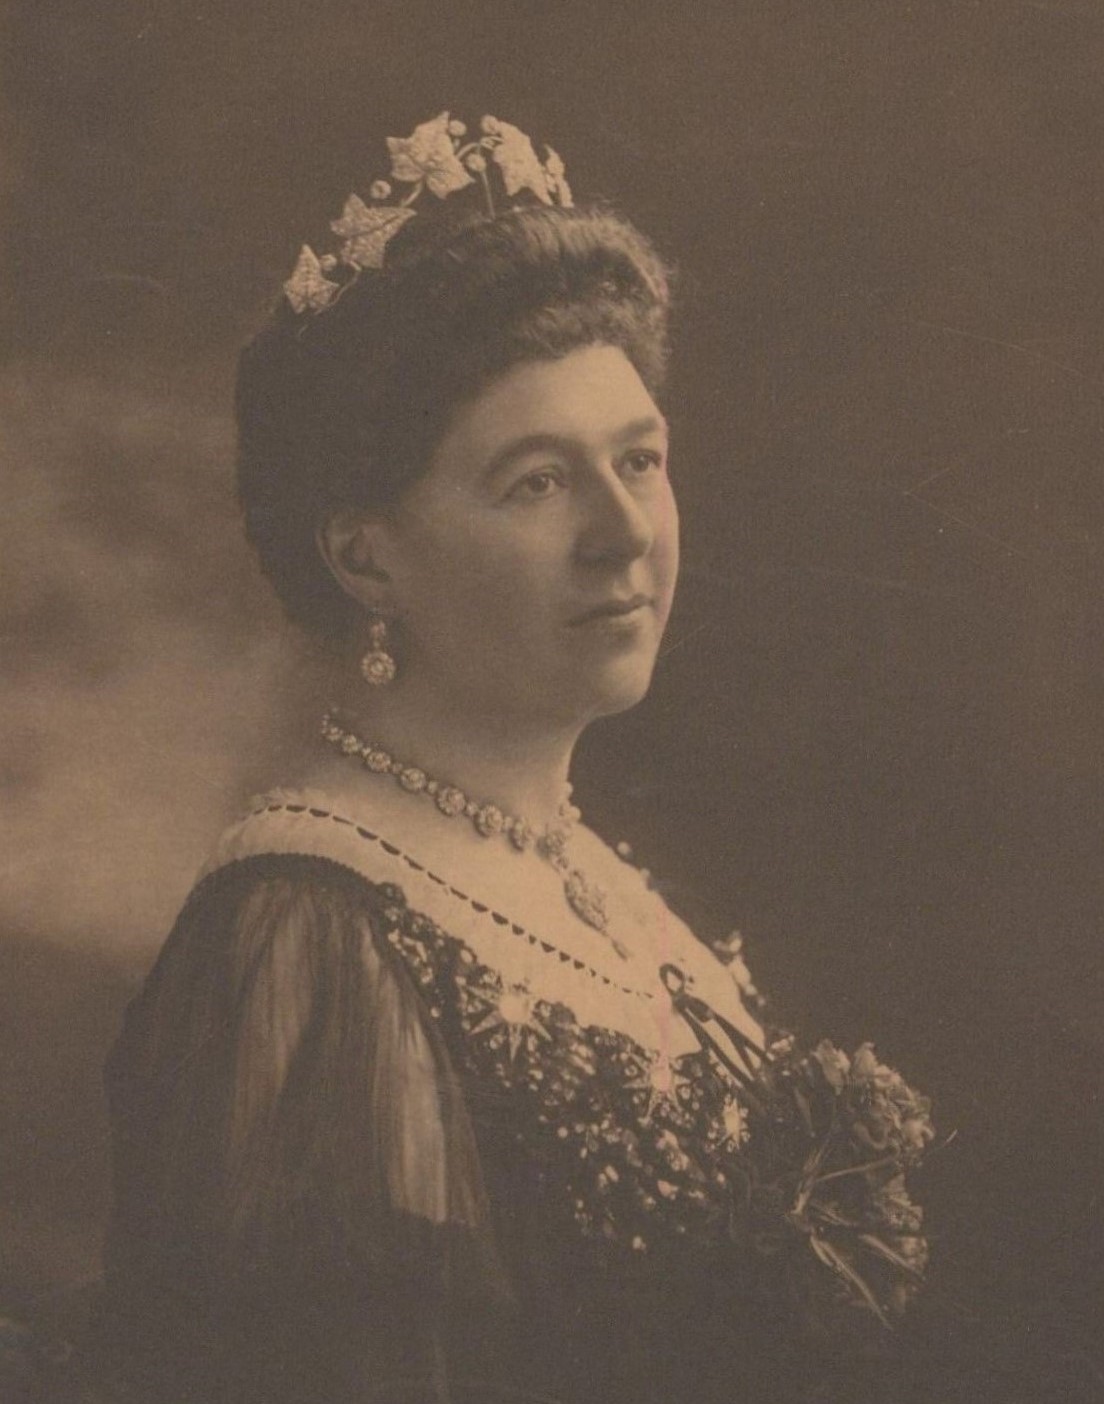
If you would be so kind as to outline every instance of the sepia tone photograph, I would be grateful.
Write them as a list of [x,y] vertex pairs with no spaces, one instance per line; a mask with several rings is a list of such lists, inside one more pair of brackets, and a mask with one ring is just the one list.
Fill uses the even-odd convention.
[[6,0],[0,114],[0,695],[0,1404],[1093,1404],[1104,1399],[1104,977],[1104,8],[1095,0],[714,0],[677,6],[655,0]]

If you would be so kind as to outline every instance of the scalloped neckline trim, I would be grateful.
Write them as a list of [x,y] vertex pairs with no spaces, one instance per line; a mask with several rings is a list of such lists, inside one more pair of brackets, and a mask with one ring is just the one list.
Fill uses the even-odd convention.
[[[581,1025],[617,1029],[662,1056],[676,1057],[699,1047],[673,1007],[656,968],[653,981],[628,981],[621,960],[596,948],[588,952],[569,929],[534,930],[468,893],[356,818],[335,808],[331,798],[319,791],[276,789],[255,800],[249,813],[223,833],[201,876],[237,861],[270,854],[315,856],[351,869],[373,884],[390,883],[402,890],[408,908],[432,920],[442,931],[465,942],[483,964],[496,971],[505,985],[524,988],[538,998],[567,1005]],[[700,963],[679,938],[677,919],[664,922],[665,943],[671,956],[697,971]],[[660,899],[655,898],[656,914],[670,916]],[[638,956],[634,973],[646,967]]]

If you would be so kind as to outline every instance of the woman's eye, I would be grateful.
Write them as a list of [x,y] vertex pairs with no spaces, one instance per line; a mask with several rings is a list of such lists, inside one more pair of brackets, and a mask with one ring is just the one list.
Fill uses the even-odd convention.
[[657,452],[649,450],[636,450],[627,455],[623,461],[625,467],[631,476],[645,476],[648,472],[662,467],[663,461],[662,455]]
[[534,471],[520,479],[510,490],[507,497],[524,500],[536,500],[551,497],[560,485],[560,475],[552,469]]

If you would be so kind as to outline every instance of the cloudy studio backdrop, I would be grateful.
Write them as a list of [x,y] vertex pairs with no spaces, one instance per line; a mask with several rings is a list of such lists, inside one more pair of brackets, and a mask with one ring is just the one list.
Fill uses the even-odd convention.
[[151,960],[214,834],[251,791],[275,779],[270,756],[307,718],[295,693],[295,647],[238,539],[228,404],[235,355],[306,240],[321,241],[348,193],[378,174],[382,140],[447,107],[470,120],[493,111],[556,144],[578,196],[605,194],[658,239],[680,269],[676,365],[669,403],[687,544],[682,596],[650,701],[588,738],[576,778],[583,808],[610,838],[628,837],[682,909],[706,929],[742,928],[760,981],[790,1020],[849,1042],[864,1034],[934,1098],[941,1128],[959,1133],[927,1174],[937,1276],[1065,1398],[1095,1398],[1088,1326],[1100,1312],[1099,1138],[1102,555],[1104,16],[1096,4],[657,3],[282,3],[278,0],[29,0],[8,5],[4,183],[7,338],[0,378],[2,649],[0,1055],[5,1181],[0,1201],[0,1306],[92,1275],[108,1188],[98,1069],[127,994]]

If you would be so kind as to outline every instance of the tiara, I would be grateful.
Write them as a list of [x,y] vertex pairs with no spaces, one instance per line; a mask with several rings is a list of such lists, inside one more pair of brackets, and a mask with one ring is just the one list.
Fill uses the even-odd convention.
[[[366,269],[381,269],[389,241],[419,212],[414,208],[427,194],[441,201],[473,188],[480,189],[491,219],[511,204],[497,209],[490,176],[496,170],[507,202],[521,196],[547,205],[572,206],[571,190],[565,178],[563,160],[547,145],[543,162],[537,155],[530,138],[516,127],[491,116],[482,117],[478,136],[470,136],[467,125],[444,112],[417,127],[408,138],[387,137],[391,163],[390,179],[376,179],[369,185],[367,200],[350,193],[340,217],[331,222],[331,229],[342,241],[340,252],[318,256],[308,244],[302,247],[293,273],[283,286],[287,301],[297,314],[323,311]],[[392,182],[411,187],[396,200]]]

